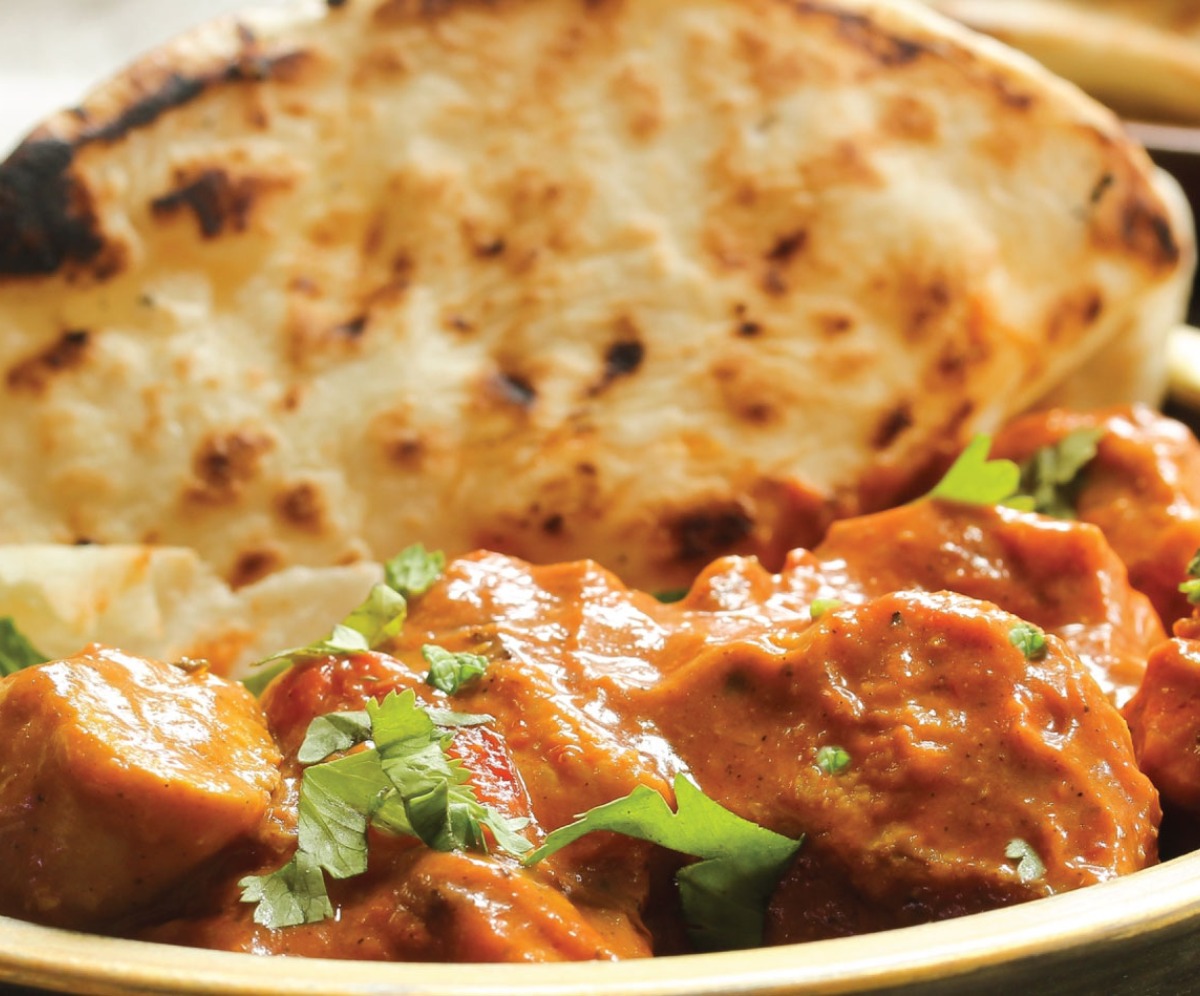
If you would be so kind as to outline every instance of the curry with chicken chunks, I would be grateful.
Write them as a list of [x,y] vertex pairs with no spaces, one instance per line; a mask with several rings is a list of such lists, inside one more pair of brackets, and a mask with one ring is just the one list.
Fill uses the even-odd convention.
[[1041,413],[1009,426],[992,449],[1015,459],[988,459],[986,439],[970,445],[927,497],[876,514],[838,521],[814,549],[793,551],[775,572],[748,556],[713,561],[684,593],[642,593],[592,561],[539,565],[487,550],[449,561],[415,546],[393,559],[366,601],[321,640],[266,660],[241,683],[215,675],[201,662],[165,663],[94,645],[70,659],[11,668],[0,692],[0,900],[0,913],[49,924],[165,942],[263,954],[422,961],[535,961],[626,958],[837,937],[944,919],[1044,897],[1134,872],[1158,861],[1162,802],[1172,820],[1200,814],[1200,775],[1191,746],[1200,731],[1200,622],[1187,618],[1200,575],[1200,447],[1185,428],[1147,410]]

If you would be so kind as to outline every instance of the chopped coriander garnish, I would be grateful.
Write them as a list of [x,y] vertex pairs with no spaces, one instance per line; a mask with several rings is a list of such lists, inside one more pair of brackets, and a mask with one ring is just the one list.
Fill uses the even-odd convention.
[[439,552],[430,553],[418,544],[407,548],[384,565],[385,582],[374,586],[364,602],[333,628],[328,636],[309,645],[280,652],[258,661],[253,667],[259,670],[242,680],[243,684],[256,695],[260,695],[273,679],[299,661],[330,656],[365,652],[386,646],[401,631],[407,616],[407,599],[425,593],[444,569],[445,557]]
[[416,597],[428,591],[445,569],[445,555],[440,551],[427,551],[422,544],[414,544],[399,553],[385,564],[385,583],[406,598]]
[[977,434],[965,448],[938,483],[925,497],[968,504],[991,505],[1006,503],[1022,508],[1032,508],[1030,499],[1016,498],[1020,482],[1020,469],[1013,461],[1005,459],[988,460],[991,437]]
[[426,683],[450,695],[455,694],[461,687],[485,673],[488,665],[487,657],[465,652],[453,653],[435,645],[426,644],[422,646],[422,654],[429,667]]
[[706,796],[694,783],[681,773],[673,782],[678,807],[674,813],[660,794],[645,786],[636,787],[628,796],[597,807],[580,816],[577,821],[552,832],[538,849],[522,860],[530,866],[585,835],[598,830],[613,831],[701,859],[680,869],[676,877],[683,911],[691,938],[698,948],[713,950],[751,947],[761,944],[766,902],[804,838],[794,840],[743,819]]
[[1010,629],[1008,635],[1009,641],[1022,652],[1027,660],[1039,660],[1046,655],[1046,640],[1044,632],[1039,628],[1027,622],[1019,622]]
[[1044,864],[1032,846],[1024,840],[1019,838],[1014,838],[1008,842],[1005,851],[1005,856],[1009,859],[1017,861],[1017,873],[1021,883],[1028,883],[1042,877],[1046,870]]
[[1040,448],[1021,465],[1021,493],[1032,498],[1034,511],[1057,518],[1072,519],[1076,517],[1076,501],[1083,471],[1096,455],[1099,442],[1106,432],[1102,427],[1080,428],[1069,433],[1056,443]]
[[828,612],[833,611],[839,608],[844,604],[841,600],[834,598],[819,598],[814,600],[810,605],[810,618],[815,621],[819,619]]
[[323,760],[333,754],[343,752],[369,739],[371,731],[371,719],[365,709],[360,711],[332,713],[317,717],[310,723],[304,740],[297,754],[297,760],[303,764],[312,764]]
[[654,593],[654,596],[659,602],[668,604],[677,602],[683,600],[688,594],[690,589],[685,586],[680,588],[663,590]]
[[847,769],[852,761],[850,755],[843,747],[826,745],[819,748],[816,754],[816,763],[818,768],[827,775],[838,775]]
[[[479,802],[462,761],[447,754],[450,735],[439,729],[432,714],[416,704],[413,690],[390,694],[381,702],[368,702],[365,711],[330,714],[311,723],[300,752],[301,761],[319,761],[304,770],[299,799],[298,849],[291,862],[273,873],[241,879],[243,901],[257,903],[255,921],[272,927],[317,922],[333,913],[326,897],[323,874],[348,878],[367,870],[367,826],[391,833],[413,835],[436,850],[488,849],[487,830],[499,848],[517,856],[533,846],[519,833],[529,821],[509,818]],[[321,759],[368,742],[373,745],[327,762]],[[449,714],[458,726],[477,719]]]
[[1200,604],[1200,549],[1198,549],[1193,556],[1187,567],[1187,573],[1188,579],[1179,585],[1179,591],[1185,594],[1189,603],[1193,605]]
[[269,659],[257,662],[251,666],[257,669],[241,679],[243,685],[255,696],[260,696],[271,682],[279,675],[290,669],[293,663],[293,658],[285,656],[277,659]]
[[[381,822],[373,817],[375,808],[382,805],[390,788],[377,751],[365,750],[306,768],[302,779],[298,811],[298,852],[311,856],[320,867],[336,878],[348,878],[365,872],[367,865],[366,829],[370,822]],[[397,832],[412,832],[407,826]]]
[[39,652],[17,627],[12,617],[0,617],[0,677],[15,673],[28,667],[47,662],[51,659]]
[[298,851],[286,865],[267,875],[244,877],[238,884],[243,888],[242,901],[256,903],[254,921],[270,929],[275,929],[320,921],[334,914],[327,894],[322,869],[313,857]]

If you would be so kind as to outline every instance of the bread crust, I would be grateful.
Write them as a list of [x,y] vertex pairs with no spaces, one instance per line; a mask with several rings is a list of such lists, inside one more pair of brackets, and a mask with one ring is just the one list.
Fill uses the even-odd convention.
[[592,556],[640,587],[675,586],[720,552],[753,552],[775,567],[788,547],[814,542],[831,518],[887,505],[910,494],[945,453],[1036,401],[1117,338],[1165,334],[1162,308],[1141,310],[1186,285],[1192,263],[1191,223],[1156,188],[1151,165],[1108,112],[1027,60],[910,2],[566,0],[352,0],[257,12],[215,22],[169,43],[34,131],[0,169],[0,542],[176,544],[193,548],[236,586],[291,564],[331,565],[387,556],[416,539],[454,553],[486,546],[542,562]]

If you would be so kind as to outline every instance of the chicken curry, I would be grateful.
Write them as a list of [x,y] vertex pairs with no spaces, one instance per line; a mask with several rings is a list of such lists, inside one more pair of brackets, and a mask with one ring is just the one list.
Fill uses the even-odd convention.
[[[1020,507],[942,487],[900,508],[835,523],[821,543],[768,567],[749,557],[714,561],[685,593],[640,593],[594,562],[536,565],[484,550],[446,563],[417,549],[398,556],[366,604],[316,644],[280,655],[242,685],[195,661],[161,663],[97,645],[72,658],[15,669],[0,684],[0,913],[42,923],[171,943],[267,954],[421,961],[534,961],[626,958],[837,937],[948,918],[1052,895],[1136,871],[1159,860],[1160,822],[1200,815],[1200,623],[1190,618],[1188,563],[1200,544],[1200,446],[1185,427],[1146,409],[1032,414],[1005,429],[991,451],[1024,467]],[[961,457],[942,484],[971,471]],[[1002,465],[978,460],[983,479]]]

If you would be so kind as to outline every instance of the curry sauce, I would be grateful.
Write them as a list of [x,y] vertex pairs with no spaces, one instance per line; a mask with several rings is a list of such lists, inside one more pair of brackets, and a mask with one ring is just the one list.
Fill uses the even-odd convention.
[[[1190,749],[1169,731],[1200,729],[1200,654],[1188,621],[1169,642],[1157,606],[1174,622],[1175,602],[1139,591],[1105,531],[1104,504],[1146,503],[1144,522],[1187,518],[1179,492],[1147,481],[1185,481],[1200,463],[1194,439],[1166,454],[1158,418],[1124,411],[1095,417],[1119,427],[1119,443],[1102,443],[1081,485],[1079,522],[1005,508],[926,500],[836,524],[814,549],[794,551],[774,574],[749,557],[714,561],[678,602],[631,589],[593,561],[538,565],[486,550],[450,562],[428,589],[409,600],[404,626],[379,649],[311,654],[277,676],[257,702],[236,684],[208,673],[92,646],[73,659],[21,670],[0,682],[0,747],[0,912],[37,921],[167,942],[268,954],[426,961],[533,961],[624,958],[687,952],[696,945],[676,882],[695,857],[623,832],[592,832],[532,863],[487,830],[475,845],[442,849],[372,824],[364,872],[326,879],[331,914],[281,928],[262,921],[245,895],[247,876],[270,874],[293,858],[313,721],[334,714],[353,717],[402,695],[431,716],[450,716],[442,740],[479,804],[532,848],[581,815],[647,788],[674,806],[680,776],[734,817],[801,843],[764,897],[762,943],[808,941],[932,921],[1053,895],[1136,871],[1158,861],[1159,793],[1175,809],[1200,811]],[[481,673],[449,691],[430,685],[429,646],[487,662]],[[1143,432],[1138,476],[1109,472],[1136,447]],[[373,748],[368,740],[331,751],[336,760]],[[1124,529],[1125,550],[1150,549]]]

